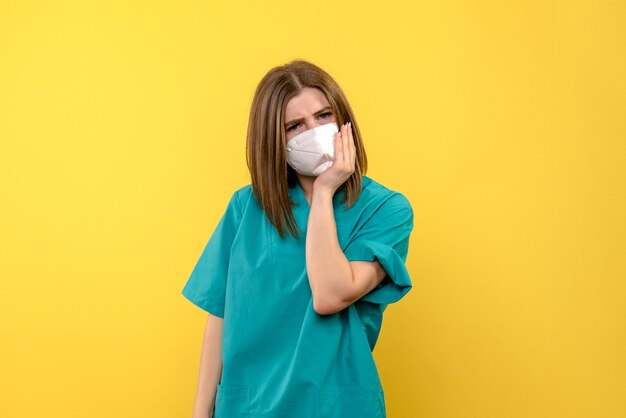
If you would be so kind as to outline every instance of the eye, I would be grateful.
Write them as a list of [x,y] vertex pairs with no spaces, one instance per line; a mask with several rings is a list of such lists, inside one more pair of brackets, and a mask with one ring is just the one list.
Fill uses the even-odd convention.
[[[333,113],[331,112],[325,112],[321,114],[320,113],[320,117],[325,116],[327,116],[321,119],[326,119]],[[288,132],[293,130],[299,126],[299,124],[294,124],[296,125],[292,125],[288,128],[285,130]]]

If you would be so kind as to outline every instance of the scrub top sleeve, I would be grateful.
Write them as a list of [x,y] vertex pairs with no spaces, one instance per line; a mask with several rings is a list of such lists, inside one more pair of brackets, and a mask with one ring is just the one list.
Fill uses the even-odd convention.
[[413,210],[407,198],[397,191],[393,196],[386,200],[365,222],[356,235],[345,248],[344,253],[348,261],[371,261],[378,260],[387,273],[386,277],[373,289],[359,300],[382,304],[389,304],[400,300],[412,287],[411,280],[405,264],[408,252],[410,234],[413,228]]
[[182,295],[197,306],[206,311],[220,318],[224,317],[226,286],[232,244],[240,223],[241,215],[236,193],[233,193],[225,211],[204,248],[191,274],[182,290]]

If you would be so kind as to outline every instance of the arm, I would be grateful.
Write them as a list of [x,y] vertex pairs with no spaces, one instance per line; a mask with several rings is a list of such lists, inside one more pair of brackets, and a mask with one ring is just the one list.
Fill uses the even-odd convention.
[[334,140],[334,160],[332,166],[319,175],[314,182],[308,222],[306,242],[306,260],[307,272],[313,296],[314,310],[320,314],[331,314],[341,310],[362,297],[377,286],[387,274],[377,260],[371,261],[348,261],[338,242],[333,204],[333,196],[338,187],[350,177],[355,169],[356,149],[350,123],[342,125]]
[[213,414],[217,385],[220,380],[222,372],[222,360],[221,356],[222,342],[223,319],[209,313],[206,323],[200,361],[199,373],[197,389],[193,412],[193,418],[211,418]]
[[378,261],[355,261],[349,262],[339,245],[338,240],[332,200],[333,190],[314,188],[308,222],[306,242],[306,259],[307,271],[312,291],[315,311],[320,314],[330,314],[340,311],[372,290],[387,274]]

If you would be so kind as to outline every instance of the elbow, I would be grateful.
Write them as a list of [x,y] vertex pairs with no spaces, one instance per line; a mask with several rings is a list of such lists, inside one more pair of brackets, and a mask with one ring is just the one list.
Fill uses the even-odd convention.
[[328,315],[334,313],[328,306],[315,301],[313,303],[313,308],[315,312],[319,315]]
[[338,312],[345,308],[344,305],[337,302],[333,302],[328,299],[330,298],[324,298],[314,297],[313,302],[313,308],[316,313],[320,315],[330,315]]

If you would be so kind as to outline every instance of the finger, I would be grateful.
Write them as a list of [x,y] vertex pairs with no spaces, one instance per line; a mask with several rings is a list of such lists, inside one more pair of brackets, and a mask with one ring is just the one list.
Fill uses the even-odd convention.
[[349,163],[350,156],[349,131],[347,124],[342,125],[342,136],[343,142],[342,144],[344,152],[343,159],[344,157],[344,163]]
[[341,125],[339,128],[339,132],[337,132],[337,141],[335,149],[335,164],[340,165],[343,160],[343,155],[342,151],[344,150],[342,148],[343,142]]
[[347,126],[348,140],[348,145],[351,150],[351,152],[354,148],[354,139],[353,135],[352,126],[350,122],[349,121]]
[[354,140],[353,131],[351,123],[350,122],[348,131],[349,133],[350,139],[351,159],[351,165],[354,166],[356,158],[356,146]]
[[345,124],[346,134],[346,162],[349,167],[352,163],[354,151],[353,150],[353,140],[351,126],[349,122]]
[[342,134],[340,130],[336,135],[335,144],[335,153],[334,160],[336,164],[340,164],[342,162],[343,158],[342,138]]

